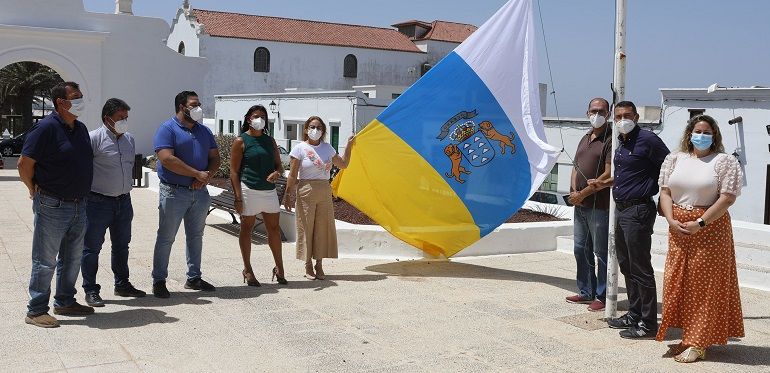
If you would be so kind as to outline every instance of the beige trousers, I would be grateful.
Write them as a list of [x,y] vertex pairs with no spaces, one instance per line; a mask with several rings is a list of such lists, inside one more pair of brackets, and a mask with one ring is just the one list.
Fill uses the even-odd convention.
[[296,241],[297,259],[307,262],[311,259],[338,258],[337,240],[331,189],[328,180],[299,180],[297,189],[296,210],[297,242]]

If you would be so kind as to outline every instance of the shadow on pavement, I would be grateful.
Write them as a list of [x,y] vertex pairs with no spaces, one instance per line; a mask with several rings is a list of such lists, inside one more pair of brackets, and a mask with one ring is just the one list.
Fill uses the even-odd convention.
[[365,270],[396,276],[419,277],[433,277],[466,278],[501,280],[542,283],[561,288],[573,293],[576,289],[575,280],[554,276],[495,268],[459,262],[443,261],[404,261],[368,266]]
[[80,318],[64,318],[60,319],[61,325],[84,325],[91,328],[104,329],[120,329],[140,327],[152,324],[171,323],[178,321],[178,318],[166,316],[165,312],[159,310],[143,308],[126,310],[114,312],[99,312]]
[[0,182],[11,181],[21,181],[20,177],[16,176],[0,176]]
[[708,349],[706,356],[708,361],[751,366],[770,366],[770,347],[766,346],[751,346],[739,344],[730,344],[723,346],[714,346]]

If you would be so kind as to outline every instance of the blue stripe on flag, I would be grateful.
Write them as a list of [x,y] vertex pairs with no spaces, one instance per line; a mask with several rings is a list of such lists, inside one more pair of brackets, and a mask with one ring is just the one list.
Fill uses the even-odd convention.
[[[524,148],[511,122],[489,89],[467,63],[453,51],[379,115],[378,120],[406,142],[441,174],[470,211],[483,237],[506,220],[523,205],[531,189],[530,165]],[[462,155],[460,165],[470,174],[453,172],[453,162],[444,150],[450,145],[457,145]],[[463,137],[452,136],[458,127],[469,121],[471,137],[462,141]],[[498,135],[485,136],[479,129],[483,121],[491,123]],[[507,145],[502,155],[501,143],[509,143],[515,146],[515,154]],[[443,127],[448,127],[444,139],[439,139]],[[441,214],[439,206],[435,206],[436,214]],[[453,118],[460,119],[454,123],[449,120]],[[455,178],[455,174],[464,182],[460,182]]]

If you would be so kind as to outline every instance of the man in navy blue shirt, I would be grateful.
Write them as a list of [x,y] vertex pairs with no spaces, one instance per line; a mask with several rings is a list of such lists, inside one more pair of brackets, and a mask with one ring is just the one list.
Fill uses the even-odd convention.
[[184,221],[186,238],[187,280],[184,287],[188,289],[214,291],[215,287],[201,278],[201,268],[202,238],[210,201],[210,197],[206,187],[211,177],[218,169],[221,162],[216,142],[210,130],[198,122],[204,118],[197,93],[190,91],[183,91],[176,96],[175,101],[176,115],[161,125],[156,132],[154,139],[154,147],[158,158],[157,171],[161,183],[159,193],[159,222],[153,260],[153,294],[161,299],[171,297],[166,285],[171,247],[181,222]]
[[659,190],[657,181],[663,161],[670,151],[659,137],[650,131],[642,130],[636,123],[639,118],[635,105],[628,101],[622,101],[615,105],[614,116],[616,129],[620,134],[618,138],[620,143],[614,155],[615,178],[601,184],[604,186],[612,184],[612,192],[616,205],[615,243],[619,267],[625,279],[629,304],[628,314],[608,321],[610,328],[622,329],[619,335],[624,338],[636,339],[641,338],[654,338],[657,332],[657,298],[654,271],[651,264],[651,237],[657,213],[656,206],[652,198]]
[[60,315],[85,315],[94,313],[93,308],[78,304],[75,299],[75,284],[80,268],[84,237],[87,222],[84,197],[89,193],[93,175],[93,154],[87,127],[76,119],[84,113],[83,95],[75,82],[65,82],[54,87],[51,93],[55,111],[32,127],[26,136],[18,167],[20,178],[28,188],[30,197],[33,201],[34,225],[32,249],[32,265],[29,289],[30,299],[25,322],[36,326],[50,328],[59,326],[58,320],[48,314],[52,279],[55,269],[58,274],[53,313]]

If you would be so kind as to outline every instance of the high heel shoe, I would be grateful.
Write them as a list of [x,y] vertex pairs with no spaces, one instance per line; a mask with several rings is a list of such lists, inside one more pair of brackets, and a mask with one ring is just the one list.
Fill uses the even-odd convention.
[[288,281],[283,277],[278,275],[278,271],[277,267],[274,267],[272,273],[272,277],[271,281],[273,280],[277,280],[278,283],[283,285],[287,285],[288,283]]
[[249,286],[257,287],[261,286],[261,285],[254,275],[253,272],[248,272],[245,268],[242,272],[243,280],[243,282],[247,284]]

